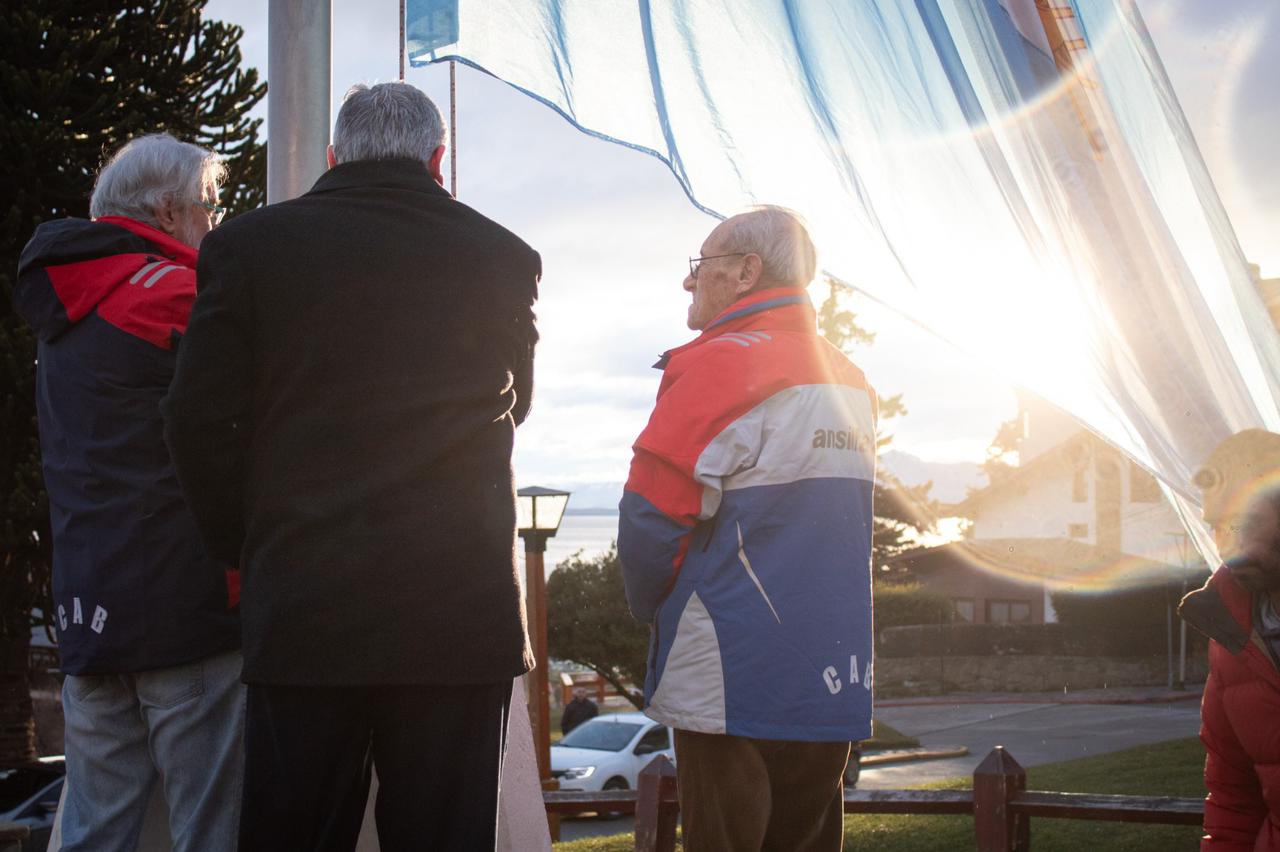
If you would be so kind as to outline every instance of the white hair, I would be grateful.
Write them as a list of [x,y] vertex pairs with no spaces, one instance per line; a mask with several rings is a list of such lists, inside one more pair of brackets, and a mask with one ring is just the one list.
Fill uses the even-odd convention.
[[357,84],[348,90],[334,126],[333,143],[335,161],[342,163],[355,161],[405,158],[427,163],[435,150],[447,141],[448,130],[440,110],[428,96],[412,85],[402,82],[389,82],[371,86]]
[[756,253],[762,259],[762,286],[779,286],[806,287],[815,277],[817,268],[816,251],[803,218],[796,212],[784,207],[773,205],[761,205],[725,220],[726,231],[721,248],[726,252]]
[[228,173],[220,155],[190,143],[180,141],[167,133],[158,133],[135,138],[116,151],[99,173],[90,200],[91,217],[116,216],[127,217],[158,227],[157,211],[171,200],[196,202],[213,197]]

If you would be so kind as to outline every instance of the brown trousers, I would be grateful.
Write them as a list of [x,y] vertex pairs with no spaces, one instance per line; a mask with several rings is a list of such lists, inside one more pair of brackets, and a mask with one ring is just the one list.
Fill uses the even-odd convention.
[[840,852],[843,838],[843,795],[842,778],[850,747],[848,742],[801,742],[755,739],[726,735],[697,733],[676,729],[675,747],[684,852]]

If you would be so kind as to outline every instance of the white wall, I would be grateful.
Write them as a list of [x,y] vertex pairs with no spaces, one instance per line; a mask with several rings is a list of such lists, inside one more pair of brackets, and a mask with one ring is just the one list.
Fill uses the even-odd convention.
[[1089,536],[1078,540],[1094,543],[1094,514],[1092,501],[1077,503],[1072,501],[1071,475],[1065,469],[1060,474],[1056,469],[1046,470],[1043,476],[1027,483],[1025,487],[1011,487],[985,501],[972,527],[971,537],[975,539],[1019,538],[1068,538],[1068,525],[1075,523],[1089,524]]
[[[1131,501],[1131,470],[1127,464],[1123,482],[1122,525],[1122,550],[1126,553],[1144,557],[1175,566],[1180,566],[1182,558],[1178,546],[1186,534],[1174,511],[1163,497],[1159,502],[1135,503]],[[1188,549],[1187,559],[1198,560],[1197,556]]]
[[1024,464],[1045,452],[1058,446],[1082,429],[1078,422],[1036,396],[1024,391],[1018,391],[1019,416],[1023,418],[1024,436],[1018,443],[1019,464]]
[[[1094,467],[1090,464],[1086,471],[1088,498],[1084,503],[1072,501],[1072,470],[1065,461],[1060,465],[1050,462],[1039,475],[1023,485],[1011,487],[985,502],[973,524],[971,538],[978,539],[1018,538],[1069,538],[1068,525],[1078,523],[1088,525],[1088,536],[1076,540],[1096,545],[1096,515],[1094,505]],[[1123,552],[1176,566],[1182,564],[1178,546],[1184,531],[1175,514],[1166,501],[1134,503],[1131,498],[1131,469],[1126,459],[1121,459],[1121,548]]]

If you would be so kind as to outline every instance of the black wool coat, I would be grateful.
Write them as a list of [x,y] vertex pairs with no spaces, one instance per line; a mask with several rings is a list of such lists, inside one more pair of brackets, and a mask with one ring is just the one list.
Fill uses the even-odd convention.
[[197,267],[198,295],[165,408],[166,435],[182,485],[210,552],[242,569],[242,614],[245,682],[284,685],[352,685],[498,682],[524,673],[532,666],[515,563],[515,511],[511,457],[514,429],[529,413],[535,331],[533,310],[541,268],[538,254],[507,230],[449,196],[418,162],[391,160],[339,164],[302,197],[240,215],[204,238]]

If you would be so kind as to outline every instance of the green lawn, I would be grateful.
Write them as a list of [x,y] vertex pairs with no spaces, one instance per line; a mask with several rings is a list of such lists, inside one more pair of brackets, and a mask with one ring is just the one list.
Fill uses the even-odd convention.
[[[1203,750],[1196,737],[1028,769],[1028,787],[1035,790],[1186,797],[1200,797],[1205,793],[1202,782]],[[1199,828],[1172,826],[1149,826],[1035,818],[1031,822],[1032,852],[1137,852],[1144,849],[1165,852],[1195,852],[1198,848]],[[972,817],[952,817],[850,815],[845,819],[845,852],[870,852],[890,849],[899,852],[962,852],[974,849]],[[635,846],[632,834],[555,844],[556,852],[628,852]],[[965,789],[972,784],[968,777],[928,786],[942,788]]]

